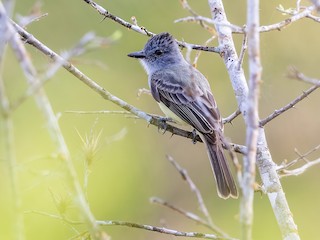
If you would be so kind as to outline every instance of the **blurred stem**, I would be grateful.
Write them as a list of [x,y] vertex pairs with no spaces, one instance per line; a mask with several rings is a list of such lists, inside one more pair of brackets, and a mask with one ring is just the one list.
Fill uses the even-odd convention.
[[[92,239],[108,239],[108,236],[100,230],[90,209],[83,192],[80,184],[66,143],[58,123],[58,119],[55,115],[49,100],[43,88],[41,88],[34,96],[40,109],[43,113],[47,121],[47,124],[52,137],[58,149],[59,154],[62,160],[66,163],[67,171],[67,175],[70,181],[75,203],[79,210],[82,217],[87,225],[91,235]],[[9,21],[5,23],[10,36],[10,43],[14,53],[19,61],[28,83],[31,86],[38,83],[37,73],[25,48]],[[4,12],[2,3],[0,1],[0,8],[1,12]]]
[[[10,182],[12,194],[13,215],[12,224],[10,224],[12,227],[11,231],[14,233],[14,239],[21,240],[25,239],[24,236],[24,224],[22,210],[22,203],[20,191],[19,186],[19,180],[17,170],[17,163],[15,154],[14,149],[14,133],[13,122],[9,105],[9,101],[5,92],[5,86],[3,77],[2,73],[3,69],[3,61],[7,44],[8,39],[10,38],[10,34],[7,27],[8,18],[5,10],[2,4],[0,2],[0,72],[0,112],[3,119],[3,140],[4,158],[7,164],[10,177]],[[11,11],[14,5],[14,1],[5,1],[7,8]]]
[[[19,181],[17,169],[17,163],[15,154],[14,149],[14,133],[13,122],[10,114],[6,114],[4,108],[2,103],[3,128],[4,146],[4,158],[7,164],[9,172],[10,177],[11,189],[12,193],[13,213],[14,216],[11,224],[13,227],[12,231],[16,240],[21,240],[25,239],[24,234],[24,223],[22,209],[22,203],[20,191],[19,186]],[[3,104],[6,100],[6,96],[4,95],[3,82],[2,76],[0,76],[0,88],[2,89],[0,94],[1,98],[0,100]]]

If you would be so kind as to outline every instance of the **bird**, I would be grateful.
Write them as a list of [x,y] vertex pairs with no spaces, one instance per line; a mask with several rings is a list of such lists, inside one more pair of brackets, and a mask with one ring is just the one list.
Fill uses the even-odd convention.
[[223,133],[223,125],[221,116],[208,81],[200,71],[199,71],[187,61],[186,61],[181,52],[178,44],[171,34],[165,32],[153,36],[147,42],[142,50],[127,54],[130,57],[139,59],[148,76],[148,83],[153,97],[167,117],[171,118],[177,123],[189,125],[197,132],[206,146],[217,187],[217,192],[219,197],[226,199],[230,197],[234,198],[238,198],[238,190],[232,175],[224,152],[223,145],[227,145]]

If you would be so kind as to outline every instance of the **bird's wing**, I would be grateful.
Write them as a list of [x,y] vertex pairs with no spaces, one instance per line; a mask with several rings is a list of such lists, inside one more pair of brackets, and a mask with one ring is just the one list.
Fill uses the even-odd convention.
[[[153,74],[150,79],[150,83],[151,93],[157,102],[161,102],[180,118],[200,132],[203,133],[211,133],[215,131],[220,132],[223,127],[221,123],[221,117],[215,101],[206,80],[201,73],[196,70],[193,74],[197,74],[197,75],[185,74],[185,76],[196,78],[197,77],[198,81],[194,81],[194,80],[186,82],[175,78],[176,73],[163,71]],[[199,81],[205,81],[202,83]]]

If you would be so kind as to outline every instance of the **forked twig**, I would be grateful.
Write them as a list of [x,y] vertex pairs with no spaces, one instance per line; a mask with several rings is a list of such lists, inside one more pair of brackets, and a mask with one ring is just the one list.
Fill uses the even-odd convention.
[[[306,157],[318,150],[320,149],[320,145],[317,146],[307,152],[303,154],[300,154],[296,149],[295,151],[299,156],[298,158],[287,163],[283,163],[283,164],[279,166],[278,170],[277,170],[280,176],[280,177],[295,176],[299,175],[303,173],[308,169],[311,167],[320,163],[320,159],[318,159],[311,161],[307,160]],[[295,169],[288,169],[290,168],[294,165],[303,160],[305,162],[302,166]]]
[[191,191],[195,193],[198,203],[200,209],[203,214],[206,218],[207,220],[207,224],[216,232],[222,235],[223,236],[229,236],[225,233],[218,227],[214,224],[202,197],[201,193],[188,174],[188,172],[177,163],[171,156],[167,155],[167,158],[169,161],[176,169],[180,174],[184,180],[188,183],[189,186]]

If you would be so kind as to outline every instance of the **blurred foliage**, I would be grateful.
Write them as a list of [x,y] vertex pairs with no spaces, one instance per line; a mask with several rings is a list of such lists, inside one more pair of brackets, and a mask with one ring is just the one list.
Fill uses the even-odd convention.
[[[117,219],[168,227],[185,231],[209,231],[170,211],[149,203],[149,197],[158,196],[176,205],[199,214],[197,201],[179,175],[167,161],[164,155],[169,154],[185,167],[202,192],[214,222],[232,236],[240,236],[238,217],[239,200],[221,200],[217,196],[211,171],[204,147],[200,144],[192,145],[191,141],[167,134],[162,135],[145,121],[118,115],[83,115],[65,112],[71,110],[120,110],[117,106],[104,100],[62,68],[45,86],[55,112],[61,114],[60,124],[69,147],[81,181],[85,180],[84,162],[86,157],[83,148],[83,143],[92,131],[99,137],[93,160],[90,165],[87,191],[90,207],[98,220]],[[137,97],[138,89],[147,87],[147,77],[139,63],[127,57],[127,53],[141,49],[147,38],[102,17],[83,1],[43,0],[42,10],[50,15],[28,26],[27,30],[53,50],[61,52],[73,47],[86,32],[94,31],[99,36],[115,36],[117,40],[97,50],[93,50],[73,60],[76,66],[110,92],[146,112],[161,114],[156,105],[148,94]],[[68,188],[65,183],[64,164],[56,158],[54,145],[48,133],[45,120],[31,97],[13,113],[16,152],[18,163],[19,181],[23,199],[23,211],[41,211],[50,214],[58,214],[57,201],[70,218],[78,216],[69,200]],[[319,57],[320,25],[309,19],[304,19],[282,30],[261,34],[261,46],[263,69],[263,81],[260,100],[260,118],[264,117],[288,103],[310,86],[286,77],[288,66],[293,65],[309,76],[320,78]],[[282,115],[266,126],[269,147],[275,162],[279,164],[286,159],[291,160],[297,157],[294,151],[295,147],[303,153],[319,144],[320,120],[320,93],[316,92],[293,109]],[[194,23],[173,24],[173,20],[190,15],[180,5],[178,0],[101,1],[96,1],[114,14],[128,21],[135,15],[139,24],[156,33],[167,31],[172,33],[175,37],[192,43],[203,44],[211,35]],[[320,195],[318,183],[320,182],[319,166],[315,166],[299,177],[283,178],[283,186],[302,239],[318,239],[317,229]],[[219,55],[202,52],[197,66],[209,80],[223,116],[227,116],[236,110],[236,101],[224,66]],[[27,239],[69,239],[76,234],[71,227],[58,220],[33,213],[25,213],[24,218]],[[3,125],[0,119],[0,187],[1,191],[0,220],[0,239],[12,239],[12,228],[8,224],[12,216],[11,191],[9,184],[9,172],[3,156]],[[253,237],[260,240],[280,239],[280,233],[267,197],[256,193]],[[16,59],[8,47],[3,73],[6,90],[10,100],[15,100],[27,89],[23,74]],[[172,239],[172,237],[123,227],[108,227],[104,230],[115,239]],[[293,1],[261,1],[261,24],[266,25],[285,19],[275,8],[281,3],[285,8],[295,7]],[[223,1],[230,22],[241,26],[245,24],[246,1]],[[244,145],[245,133],[242,117],[238,117],[232,124],[225,127],[226,136],[236,142]],[[36,49],[26,46],[40,74],[46,70],[50,61]],[[17,0],[13,18],[27,14],[35,2],[31,0]],[[211,17],[206,1],[189,0],[190,4],[198,14]],[[234,35],[235,41],[239,53],[243,35]],[[319,153],[311,157],[319,158]],[[245,72],[248,66],[244,63]],[[218,45],[215,40],[212,45]]]

